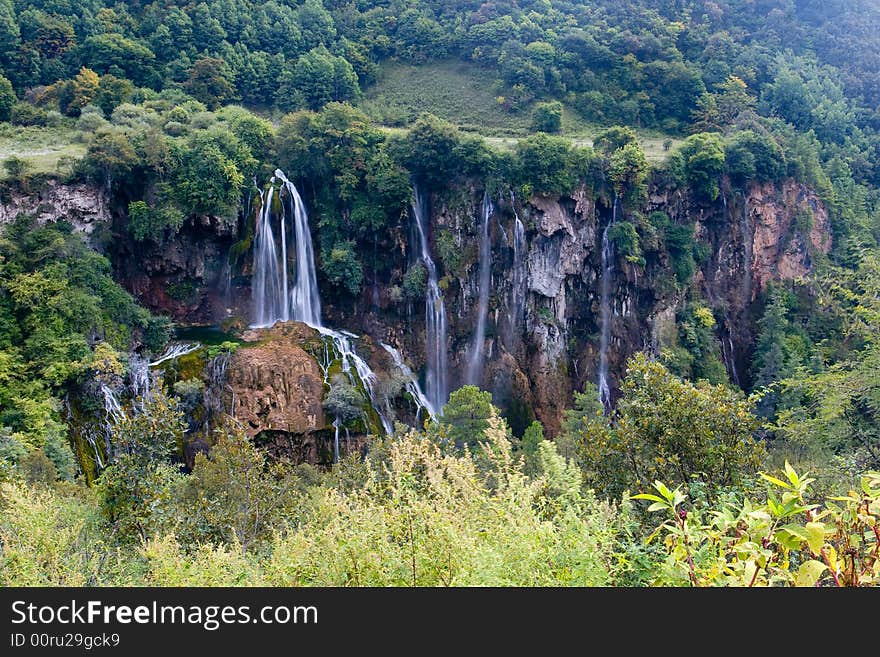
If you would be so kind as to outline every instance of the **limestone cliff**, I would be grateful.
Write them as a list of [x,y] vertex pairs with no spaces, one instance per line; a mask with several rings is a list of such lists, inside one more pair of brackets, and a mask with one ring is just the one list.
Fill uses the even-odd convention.
[[70,223],[75,231],[84,235],[90,242],[96,227],[110,225],[112,218],[109,198],[105,190],[86,184],[63,185],[56,180],[48,180],[39,184],[36,188],[27,190],[5,187],[0,195],[0,225],[11,223],[19,214],[34,215],[40,225],[50,221],[64,220]]
[[[615,250],[610,266],[608,360],[612,389],[618,384],[627,358],[638,349],[656,352],[676,339],[676,314],[686,296],[686,286],[675,282],[669,257],[645,223],[651,212],[664,212],[674,224],[690,226],[707,255],[690,282],[719,318],[718,335],[731,379],[745,387],[754,334],[754,309],[769,282],[808,277],[817,258],[829,252],[832,239],[827,211],[815,192],[794,181],[732,189],[725,179],[719,199],[708,203],[691,197],[686,189],[651,188],[647,203],[641,208],[621,208],[616,220],[629,222],[640,230],[640,253],[630,257]],[[491,277],[483,355],[482,387],[490,391],[518,434],[536,416],[553,436],[574,393],[597,380],[601,325],[601,234],[612,219],[612,200],[578,189],[566,195],[517,198],[506,188],[495,195],[489,228]],[[185,324],[217,324],[234,317],[244,327],[251,317],[249,252],[230,260],[230,247],[241,239],[250,218],[243,213],[237,227],[208,217],[188,222],[176,237],[160,245],[118,238],[109,251],[119,278],[146,306]],[[232,356],[227,371],[226,406],[253,436],[260,436],[280,450],[291,435],[300,437],[294,451],[325,459],[328,422],[321,405],[327,390],[323,374],[307,344],[315,337],[304,327],[283,326],[262,334],[244,334],[245,345]],[[353,300],[320,278],[324,316],[328,325],[365,335],[368,345],[391,344],[418,374],[425,363],[425,301],[399,295],[406,268],[419,260],[410,217],[404,215],[381,253],[361,253],[366,269],[362,294]],[[430,247],[438,266],[448,321],[449,380],[453,390],[463,383],[480,298],[477,248],[484,189],[478,180],[470,185],[433,194],[430,201]],[[37,196],[13,195],[0,204],[0,221],[8,221],[19,211],[35,213],[41,221],[64,217],[87,236],[112,219],[109,205],[101,190],[48,184]],[[384,350],[373,348],[368,356],[384,389],[401,387]],[[394,401],[399,420],[412,410]],[[316,221],[311,230],[321,239]],[[381,267],[368,261],[381,258]]]

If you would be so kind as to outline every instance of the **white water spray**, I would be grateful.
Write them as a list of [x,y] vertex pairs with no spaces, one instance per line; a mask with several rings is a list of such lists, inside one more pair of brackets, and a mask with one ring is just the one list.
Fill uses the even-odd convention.
[[518,327],[523,318],[527,278],[526,255],[527,246],[525,228],[516,210],[516,202],[514,193],[511,189],[511,205],[513,209],[515,222],[514,221],[513,264],[513,282],[511,296],[511,311],[512,319],[511,323],[514,330]]
[[419,420],[423,410],[426,411],[432,420],[436,420],[436,411],[431,402],[423,392],[412,370],[407,366],[398,350],[391,346],[385,343],[380,343],[383,348],[390,354],[397,368],[406,378],[405,388],[417,406],[416,415],[416,419]]
[[494,206],[485,191],[482,204],[482,211],[481,232],[479,250],[479,273],[478,284],[479,288],[477,320],[471,345],[465,380],[469,385],[479,385],[483,374],[485,333],[491,277],[491,245],[489,239],[489,221],[494,212]]
[[611,396],[609,378],[608,350],[610,341],[611,317],[611,301],[610,296],[612,279],[614,271],[614,252],[613,245],[608,235],[609,230],[616,221],[619,201],[615,193],[611,220],[606,226],[602,234],[601,255],[601,272],[600,341],[600,358],[598,388],[599,399],[607,413],[611,407]]
[[431,256],[428,238],[428,223],[427,200],[421,193],[418,187],[415,187],[412,208],[420,242],[422,262],[426,268],[428,276],[425,311],[426,317],[426,355],[427,367],[426,378],[427,396],[433,408],[439,412],[447,400],[448,393],[447,376],[447,329],[445,309],[439,287],[436,267]]

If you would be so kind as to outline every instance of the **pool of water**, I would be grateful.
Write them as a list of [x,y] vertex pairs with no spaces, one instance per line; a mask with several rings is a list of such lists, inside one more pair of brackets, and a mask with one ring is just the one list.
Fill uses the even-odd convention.
[[173,328],[173,339],[181,341],[199,342],[207,346],[218,346],[225,342],[241,343],[239,339],[231,333],[223,331],[219,326],[190,326],[182,327],[178,326]]

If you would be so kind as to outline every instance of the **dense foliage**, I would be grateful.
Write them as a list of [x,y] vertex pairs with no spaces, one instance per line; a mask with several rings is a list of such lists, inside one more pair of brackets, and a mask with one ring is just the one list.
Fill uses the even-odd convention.
[[167,340],[167,320],[153,317],[141,307],[112,279],[109,262],[89,248],[68,224],[60,223],[39,226],[30,218],[23,216],[7,228],[0,243],[0,427],[0,467],[24,460],[36,450],[45,452],[60,478],[71,479],[75,473],[75,465],[67,441],[67,429],[61,401],[68,391],[91,376],[94,371],[112,369],[106,362],[116,362],[116,350],[128,352],[133,344],[142,344],[149,349],[160,349]]
[[13,107],[15,97],[77,117],[89,104],[99,106],[107,118],[118,104],[172,90],[184,92],[212,109],[231,102],[286,111],[302,108],[318,109],[329,101],[357,101],[362,91],[375,82],[385,61],[421,64],[455,58],[490,70],[495,77],[498,101],[511,113],[526,112],[537,130],[558,131],[561,102],[589,122],[628,124],[674,132],[723,130],[751,112],[777,117],[804,132],[811,131],[834,153],[847,155],[860,177],[877,181],[877,108],[880,104],[880,76],[876,51],[880,9],[866,0],[845,3],[716,1],[655,2],[648,0],[577,2],[546,0],[494,3],[384,0],[377,2],[264,2],[257,0],[119,4],[100,0],[73,3],[32,0],[2,0],[0,14],[0,120],[9,113],[23,121],[43,120],[30,109]]

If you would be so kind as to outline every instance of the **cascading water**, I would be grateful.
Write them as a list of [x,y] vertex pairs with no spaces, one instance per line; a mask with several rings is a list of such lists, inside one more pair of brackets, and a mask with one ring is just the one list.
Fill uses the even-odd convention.
[[[275,177],[282,181],[284,187],[290,196],[293,207],[294,233],[296,252],[296,266],[295,279],[292,289],[284,296],[287,301],[284,306],[291,311],[285,318],[305,323],[315,328],[321,327],[321,307],[319,289],[317,283],[312,242],[305,205],[293,183],[289,181],[280,169],[275,169]],[[286,291],[287,275],[285,258],[284,263],[284,282]],[[284,229],[284,217],[286,213],[282,213],[282,233]],[[282,248],[286,252],[286,243],[282,240]]]
[[[112,439],[115,425],[125,417],[119,395],[121,391],[105,381],[99,384],[99,392],[104,406],[104,416],[101,422],[101,426],[104,442],[104,452],[106,462],[112,461],[113,449]],[[95,451],[96,461],[101,469],[104,465],[94,438],[90,442]]]
[[486,191],[483,196],[481,231],[479,250],[479,275],[478,282],[479,288],[477,321],[471,345],[465,380],[469,385],[479,385],[483,373],[485,332],[488,309],[489,289],[491,285],[491,247],[489,237],[489,221],[494,212],[494,207]]
[[340,332],[317,325],[315,329],[323,336],[328,339],[329,343],[325,343],[324,358],[319,364],[324,375],[325,383],[330,384],[330,367],[336,360],[340,361],[342,372],[348,379],[350,384],[357,388],[361,384],[366,391],[370,404],[377,415],[386,434],[392,434],[393,426],[385,410],[386,404],[377,399],[377,393],[376,386],[378,378],[363,358],[358,355],[351,343],[350,338],[358,338],[355,334]]
[[741,384],[736,365],[736,356],[734,346],[731,338],[729,335],[721,340],[721,351],[724,361],[731,378],[732,382],[741,388]]
[[398,350],[391,346],[385,343],[380,343],[383,348],[390,354],[396,367],[406,378],[405,388],[417,406],[416,415],[416,419],[419,420],[422,411],[426,410],[432,420],[436,420],[436,411],[431,402],[422,391],[417,379],[411,370],[403,360],[402,356]]
[[333,423],[334,431],[334,451],[333,462],[337,464],[339,460],[340,448],[340,442],[339,438],[340,434],[340,428],[342,424],[339,418],[336,418]]
[[612,218],[603,231],[601,249],[601,282],[600,331],[600,358],[598,388],[599,399],[607,413],[611,407],[611,397],[609,379],[608,351],[610,340],[611,318],[611,301],[610,296],[612,279],[614,270],[614,253],[613,244],[609,238],[609,230],[616,221],[618,208],[618,198],[616,194],[613,203]]
[[167,361],[176,359],[198,350],[203,346],[199,343],[185,342],[170,342],[166,347],[163,353],[155,360],[149,363],[149,367],[155,367]]
[[[340,361],[342,370],[354,387],[362,385],[386,433],[392,433],[393,427],[377,397],[376,386],[378,379],[365,360],[356,353],[350,339],[359,336],[325,327],[321,321],[321,305],[314,261],[314,252],[305,205],[295,186],[280,169],[276,169],[265,196],[269,199],[261,206],[254,257],[254,284],[252,292],[254,298],[255,320],[252,326],[256,328],[267,328],[279,321],[293,320],[305,323],[320,333],[325,339],[325,358],[321,365],[328,385],[330,365],[336,360]],[[272,225],[272,203],[276,181],[280,183],[278,188],[281,259],[279,264]],[[288,275],[287,244],[287,216],[293,217],[293,233],[296,263],[292,284]]]
[[152,380],[150,372],[150,363],[148,359],[140,356],[136,353],[132,353],[129,358],[129,395],[139,406],[142,412],[151,398],[151,388]]
[[513,271],[513,283],[511,295],[511,324],[515,331],[523,317],[526,280],[526,240],[525,227],[516,210],[516,202],[514,193],[511,189],[511,203],[514,214]]
[[436,267],[431,256],[428,238],[428,223],[427,200],[421,193],[417,185],[414,189],[414,197],[412,208],[421,248],[421,258],[428,275],[425,312],[426,316],[426,355],[427,367],[426,378],[427,396],[433,408],[439,412],[446,402],[448,393],[447,380],[447,327],[444,303],[439,287]]
[[[265,193],[260,189],[260,207],[255,238],[254,263],[254,277],[252,291],[255,315],[252,328],[266,328],[271,326],[277,321],[286,321],[289,317],[284,313],[287,290],[282,285],[275,235],[271,224],[272,206],[275,190],[273,177]],[[283,230],[281,238],[287,242]],[[286,272],[286,260],[282,265]]]
[[[223,399],[223,395],[226,384],[226,374],[230,358],[230,352],[223,352],[214,357],[209,359],[206,366],[208,383],[204,391],[203,402],[205,410],[203,424],[203,428],[206,434],[210,434],[211,423],[227,411]],[[234,408],[230,410],[230,415],[234,418]]]

